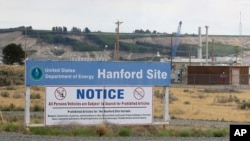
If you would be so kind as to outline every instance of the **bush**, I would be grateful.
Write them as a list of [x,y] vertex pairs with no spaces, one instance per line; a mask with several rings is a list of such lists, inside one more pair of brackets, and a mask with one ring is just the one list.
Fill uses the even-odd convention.
[[16,107],[12,102],[9,106],[1,107],[1,110],[4,111],[15,111],[16,109]]
[[250,101],[246,101],[248,102],[244,101],[238,104],[238,108],[242,110],[246,110],[250,108]]
[[16,90],[16,88],[12,86],[8,86],[7,85],[6,90]]
[[30,95],[30,99],[40,99],[41,97],[39,93],[33,93]]
[[11,85],[11,81],[7,78],[1,78],[0,81],[0,85],[5,86],[10,86]]
[[239,98],[238,98],[235,96],[229,95],[231,96],[217,96],[216,98],[216,102],[221,103],[234,102],[238,103],[240,101]]
[[101,124],[96,127],[96,131],[99,136],[103,136],[107,133],[108,129],[106,125],[105,124]]
[[9,132],[17,132],[19,130],[19,126],[12,124],[14,123],[10,123],[6,125],[5,124],[4,131]]
[[190,137],[192,135],[191,130],[186,129],[182,129],[179,133],[179,136],[182,137]]
[[171,103],[178,100],[178,98],[174,95],[170,93],[169,96],[169,103]]
[[31,110],[36,112],[41,111],[45,110],[42,108],[44,107],[42,107],[38,105],[34,105],[34,106]]
[[224,129],[216,129],[212,131],[213,138],[214,137],[224,137],[228,135],[228,131]]
[[36,86],[32,86],[34,87],[30,88],[36,91],[38,91],[42,90],[42,87]]
[[22,98],[22,95],[18,93],[14,93],[16,94],[13,94],[12,98],[17,99]]
[[121,128],[118,133],[119,136],[126,137],[131,136],[131,129],[127,128],[123,127],[125,128]]
[[4,97],[9,97],[10,95],[8,92],[4,91],[5,92],[1,92],[1,96]]

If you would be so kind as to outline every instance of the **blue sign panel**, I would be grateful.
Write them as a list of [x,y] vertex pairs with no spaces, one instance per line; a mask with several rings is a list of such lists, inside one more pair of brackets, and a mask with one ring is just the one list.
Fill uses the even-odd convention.
[[41,61],[28,60],[26,63],[26,86],[37,85],[74,85],[87,85],[89,86],[94,85],[98,86],[103,85],[116,86],[137,85],[160,86],[170,86],[170,64],[161,62],[117,62],[95,61]]

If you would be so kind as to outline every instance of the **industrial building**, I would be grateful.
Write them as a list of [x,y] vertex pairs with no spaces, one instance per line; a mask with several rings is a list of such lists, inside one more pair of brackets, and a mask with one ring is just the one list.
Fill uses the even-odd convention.
[[[214,57],[208,58],[208,26],[205,26],[206,30],[206,49],[204,58],[202,52],[202,46],[201,27],[198,28],[198,40],[197,57],[193,56],[189,56],[189,58],[185,58],[175,57],[176,50],[178,45],[178,41],[174,40],[174,45],[172,46],[174,51],[171,56],[170,59],[164,58],[161,59],[161,62],[170,62],[172,68],[171,81],[174,83],[180,83],[187,82],[187,84],[208,85],[216,85],[220,84],[235,85],[249,85],[249,73],[250,61],[247,61],[247,58],[242,58],[242,56],[236,55],[229,56],[223,57]],[[179,38],[180,30],[180,24],[177,31],[177,39]],[[221,75],[225,75],[222,77],[225,77],[223,81]]]

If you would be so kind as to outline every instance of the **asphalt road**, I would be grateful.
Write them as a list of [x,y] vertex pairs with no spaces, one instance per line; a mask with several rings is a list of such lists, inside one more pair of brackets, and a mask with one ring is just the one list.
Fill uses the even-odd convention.
[[9,133],[4,132],[0,133],[0,141],[229,141],[229,138],[227,137],[216,137],[212,138],[198,137],[67,137],[51,136],[47,136],[31,135],[27,135],[16,133]]

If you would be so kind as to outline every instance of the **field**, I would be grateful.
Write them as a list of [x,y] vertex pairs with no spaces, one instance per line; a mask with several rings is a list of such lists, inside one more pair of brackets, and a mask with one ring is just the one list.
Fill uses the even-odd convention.
[[[231,92],[224,91],[223,85],[221,88],[214,89],[201,87],[202,88],[178,87],[170,87],[170,96],[169,113],[172,118],[183,119],[196,119],[203,120],[224,121],[248,122],[250,122],[250,111],[248,110],[249,106],[250,97],[249,96],[249,90],[235,90]],[[162,105],[161,99],[155,97],[155,105],[154,109],[155,113],[155,116],[160,116],[160,112],[159,109],[161,109]],[[161,87],[157,89],[162,89]]]

